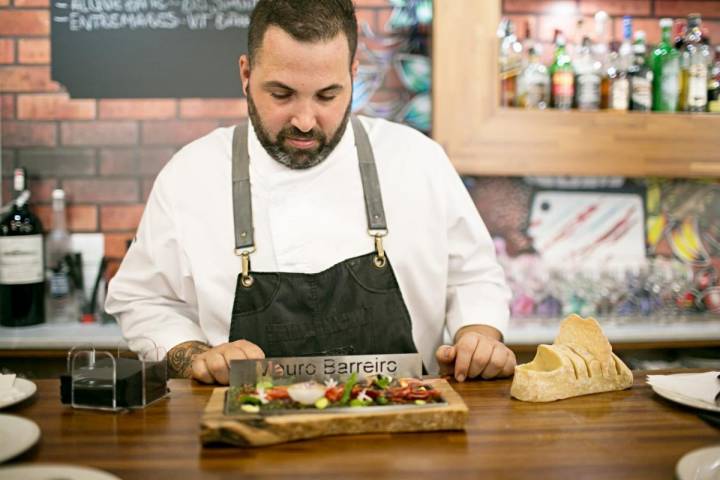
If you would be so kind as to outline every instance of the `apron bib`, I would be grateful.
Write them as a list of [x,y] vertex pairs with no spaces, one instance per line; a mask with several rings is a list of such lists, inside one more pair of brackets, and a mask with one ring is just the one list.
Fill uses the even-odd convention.
[[235,127],[233,138],[233,206],[236,253],[242,260],[242,270],[237,279],[230,329],[229,341],[245,339],[259,346],[267,357],[296,356],[393,354],[417,352],[412,336],[411,320],[389,259],[382,248],[382,237],[388,234],[373,152],[364,128],[356,116],[352,118],[366,207],[369,235],[375,239],[375,251],[337,263],[324,271],[312,274],[283,272],[252,272],[249,257],[255,250],[253,234],[247,139],[247,122]]

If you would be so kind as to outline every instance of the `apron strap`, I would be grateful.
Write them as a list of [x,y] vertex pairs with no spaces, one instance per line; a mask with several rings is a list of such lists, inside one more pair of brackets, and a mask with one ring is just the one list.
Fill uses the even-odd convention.
[[[235,244],[235,254],[243,257],[243,276],[251,285],[252,279],[249,275],[249,254],[255,251],[249,171],[248,132],[248,121],[246,120],[236,126],[233,132],[232,155],[232,186]],[[381,238],[387,234],[387,227],[377,171],[372,148],[365,129],[357,117],[352,116],[351,120],[354,134],[365,201],[368,229],[368,233],[375,237],[376,251],[376,266],[381,267],[385,266],[385,257]]]
[[235,241],[235,254],[240,256],[244,252],[251,253],[254,249],[254,234],[252,218],[251,189],[249,176],[248,133],[248,124],[246,119],[234,128],[232,150],[232,186]]
[[370,234],[377,237],[387,235],[387,227],[380,188],[379,181],[372,148],[365,129],[360,121],[356,116],[352,116],[351,118],[358,157],[366,208],[368,229]]

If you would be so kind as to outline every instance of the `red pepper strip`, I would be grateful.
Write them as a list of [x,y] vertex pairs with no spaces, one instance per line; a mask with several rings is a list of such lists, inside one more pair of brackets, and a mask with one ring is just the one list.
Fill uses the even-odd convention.
[[378,390],[368,389],[366,392],[367,395],[374,400],[380,396],[381,396],[382,392]]
[[279,386],[277,387],[273,387],[265,391],[267,399],[270,400],[285,399],[289,398],[287,387]]
[[393,398],[405,398],[410,391],[410,387],[396,387],[388,389],[387,394],[388,395]]
[[431,394],[427,391],[417,390],[411,392],[406,396],[408,397],[406,398],[415,400],[420,399],[424,400],[429,398]]
[[331,402],[338,402],[341,398],[343,394],[344,388],[343,386],[338,386],[336,387],[331,387],[326,389],[325,393],[325,397]]

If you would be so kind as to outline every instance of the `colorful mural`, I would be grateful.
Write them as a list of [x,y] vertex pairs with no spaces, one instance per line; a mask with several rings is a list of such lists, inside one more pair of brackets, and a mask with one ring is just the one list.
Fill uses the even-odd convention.
[[495,240],[499,258],[505,269],[514,294],[511,310],[514,319],[556,318],[571,313],[610,318],[621,321],[650,315],[669,318],[699,314],[720,315],[720,184],[716,182],[666,179],[631,180],[615,177],[543,177],[509,178],[466,177],[465,182],[477,207]]
[[401,122],[427,133],[431,130],[431,99],[430,94],[431,64],[428,52],[428,36],[432,15],[432,0],[389,0],[392,12],[380,32],[373,31],[367,22],[360,21],[361,34],[358,48],[359,70],[354,83],[353,102],[352,108],[354,112]]

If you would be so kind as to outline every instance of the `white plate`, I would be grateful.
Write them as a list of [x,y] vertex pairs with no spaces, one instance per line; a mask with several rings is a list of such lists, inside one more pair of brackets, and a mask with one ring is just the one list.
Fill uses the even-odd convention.
[[[14,415],[0,414],[0,463],[10,459],[18,455],[34,445],[38,440],[40,436],[40,430],[37,424],[30,420]],[[6,478],[0,475],[0,478]]]
[[37,388],[36,384],[31,381],[21,378],[16,378],[14,382],[13,387],[19,391],[22,395],[11,399],[3,400],[0,397],[0,409],[16,404],[30,397],[35,393]]
[[707,447],[694,450],[684,455],[677,464],[676,469],[676,474],[679,480],[715,480],[720,479],[720,446],[714,446],[712,447]]
[[659,387],[651,385],[651,388],[659,395],[669,400],[691,407],[716,412],[720,412],[720,406],[694,398],[684,396],[673,391]]
[[54,480],[58,479],[69,480],[120,480],[119,478],[107,472],[93,468],[78,466],[58,464],[19,464],[11,467],[0,468],[0,477],[4,480]]

